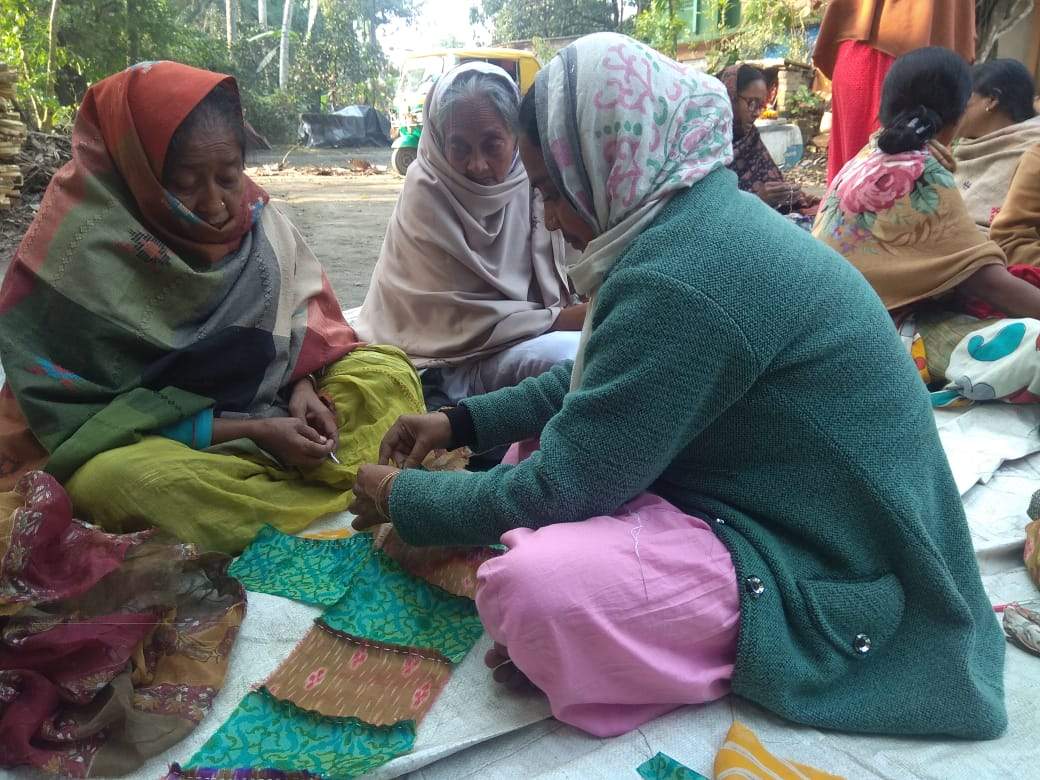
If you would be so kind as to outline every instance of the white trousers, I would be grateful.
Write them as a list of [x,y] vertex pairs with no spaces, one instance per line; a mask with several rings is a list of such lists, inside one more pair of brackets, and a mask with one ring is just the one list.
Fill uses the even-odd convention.
[[561,362],[575,359],[581,334],[576,331],[558,331],[544,334],[520,343],[482,359],[460,366],[441,369],[443,390],[453,404],[465,398],[490,392],[505,387],[512,386],[529,377],[539,376]]

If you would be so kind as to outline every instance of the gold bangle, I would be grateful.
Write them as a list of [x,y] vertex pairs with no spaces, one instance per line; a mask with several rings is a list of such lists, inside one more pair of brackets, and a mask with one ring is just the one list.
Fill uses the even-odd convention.
[[400,472],[400,470],[394,470],[389,473],[382,479],[377,488],[375,498],[375,504],[377,512],[384,521],[388,522],[392,522],[389,512],[389,502],[390,486],[392,482]]

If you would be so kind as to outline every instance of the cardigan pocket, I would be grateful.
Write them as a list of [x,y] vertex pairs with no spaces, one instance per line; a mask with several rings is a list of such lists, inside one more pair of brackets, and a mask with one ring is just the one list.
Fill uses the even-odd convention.
[[883,649],[899,628],[904,613],[905,599],[901,584],[896,575],[891,573],[872,580],[804,580],[799,582],[799,587],[805,599],[814,623],[829,641],[842,653],[852,658],[867,660]]

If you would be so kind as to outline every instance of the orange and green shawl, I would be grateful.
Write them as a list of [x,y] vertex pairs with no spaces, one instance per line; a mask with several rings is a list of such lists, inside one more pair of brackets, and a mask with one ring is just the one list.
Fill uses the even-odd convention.
[[357,347],[357,337],[346,322],[320,265],[291,224],[268,204],[267,193],[246,178],[239,219],[218,229],[197,218],[161,185],[160,178],[171,137],[184,119],[216,86],[237,90],[233,78],[169,62],[139,64],[92,86],[85,97],[73,131],[73,158],[53,180],[0,288],[0,355],[8,380],[0,399],[0,489],[8,489],[22,472],[45,463],[48,471],[63,480],[98,452],[135,442],[142,435],[205,413],[265,416],[284,414],[284,390],[294,381],[329,364]]

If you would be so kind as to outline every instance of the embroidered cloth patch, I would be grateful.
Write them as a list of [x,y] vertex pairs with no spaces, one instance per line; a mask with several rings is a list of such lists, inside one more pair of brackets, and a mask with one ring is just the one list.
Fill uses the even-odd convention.
[[281,596],[314,605],[327,606],[334,604],[344,596],[357,569],[367,561],[371,554],[371,539],[366,535],[357,535],[349,538],[329,540],[307,539],[285,534],[270,526],[265,526],[254,541],[230,567],[229,574],[239,580],[249,590]]
[[291,703],[279,700],[262,690],[248,693],[229,718],[186,765],[186,769],[206,767],[257,767],[308,772],[327,778],[350,778],[366,773],[411,750],[415,739],[415,722],[403,721],[388,727],[370,725],[353,718],[330,718],[300,709]]
[[375,725],[389,725],[401,720],[422,720],[450,677],[452,666],[443,660],[408,649],[390,649],[342,637],[318,625],[312,630],[265,683],[265,688],[275,697],[292,702],[299,707],[333,717],[355,717]]

